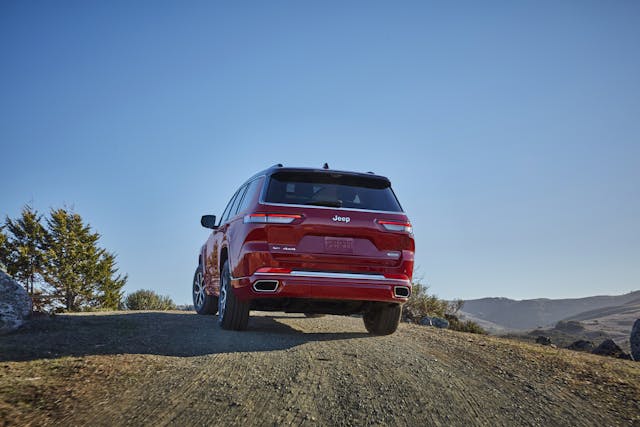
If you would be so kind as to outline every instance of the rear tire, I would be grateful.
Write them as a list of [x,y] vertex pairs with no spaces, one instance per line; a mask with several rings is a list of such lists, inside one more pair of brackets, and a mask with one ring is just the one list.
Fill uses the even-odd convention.
[[393,305],[381,306],[366,312],[363,317],[365,327],[370,334],[379,335],[389,335],[395,332],[400,321],[402,308],[398,303]]
[[218,323],[223,329],[230,330],[245,330],[247,327],[249,315],[250,302],[237,299],[232,288],[228,261],[225,261],[222,270],[220,288],[220,295],[218,299]]
[[198,266],[195,272],[193,282],[192,292],[194,308],[197,313],[201,315],[212,315],[216,314],[218,307],[218,298],[213,295],[208,295],[205,290],[204,283],[204,278],[202,266]]

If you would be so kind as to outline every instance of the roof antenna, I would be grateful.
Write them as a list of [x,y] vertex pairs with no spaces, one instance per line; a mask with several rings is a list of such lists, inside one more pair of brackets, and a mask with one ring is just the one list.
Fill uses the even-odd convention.
[[329,169],[329,167],[328,163],[325,162],[323,166],[323,169]]

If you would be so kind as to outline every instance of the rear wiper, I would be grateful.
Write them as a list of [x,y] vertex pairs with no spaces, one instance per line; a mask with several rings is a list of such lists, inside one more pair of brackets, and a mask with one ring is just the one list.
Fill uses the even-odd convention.
[[335,201],[333,200],[317,200],[315,201],[309,201],[304,204],[309,205],[324,206],[331,207],[342,207],[342,201],[340,200]]

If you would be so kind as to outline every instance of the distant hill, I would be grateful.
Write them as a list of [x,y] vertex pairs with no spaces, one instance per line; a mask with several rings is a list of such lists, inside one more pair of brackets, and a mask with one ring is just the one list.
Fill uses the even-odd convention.
[[633,326],[634,321],[640,318],[640,299],[636,299],[619,306],[602,308],[580,313],[565,320],[575,320],[580,322],[588,332],[596,332],[604,334],[613,339],[618,343],[628,352],[627,344],[629,337],[629,333]]
[[617,296],[598,296],[570,299],[546,299],[514,300],[506,298],[484,298],[466,301],[460,314],[463,318],[476,321],[491,332],[502,332],[512,330],[526,330],[551,326],[561,320],[578,320],[590,324],[598,324],[601,318],[607,318],[608,327],[617,324],[616,330],[632,324],[632,319],[640,318],[640,291],[636,291]]

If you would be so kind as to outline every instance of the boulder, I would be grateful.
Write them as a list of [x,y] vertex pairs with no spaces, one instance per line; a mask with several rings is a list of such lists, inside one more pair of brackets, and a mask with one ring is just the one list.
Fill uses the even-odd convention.
[[431,326],[439,328],[445,329],[449,327],[449,321],[443,318],[426,316],[424,316],[420,319],[419,324],[425,326]]
[[634,361],[640,361],[640,319],[637,319],[634,324],[631,332],[630,339],[631,355]]
[[425,326],[432,326],[432,318],[428,317],[430,316],[425,316],[420,319],[419,324]]
[[449,321],[443,318],[436,317],[432,317],[434,318],[431,318],[431,322],[432,326],[439,328],[445,329],[449,328]]
[[567,347],[568,349],[576,351],[591,352],[594,348],[594,343],[590,341],[581,339],[574,342]]
[[578,321],[558,321],[554,329],[570,334],[577,334],[582,333],[585,329],[583,325]]
[[11,332],[21,327],[31,314],[32,304],[31,299],[25,289],[8,275],[0,270],[0,335]]
[[630,355],[626,354],[613,340],[609,339],[604,341],[591,352],[594,354],[605,356],[614,357],[622,359],[631,359]]
[[540,335],[540,336],[537,337],[535,342],[538,344],[548,346],[552,344],[551,339],[550,337]]

